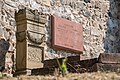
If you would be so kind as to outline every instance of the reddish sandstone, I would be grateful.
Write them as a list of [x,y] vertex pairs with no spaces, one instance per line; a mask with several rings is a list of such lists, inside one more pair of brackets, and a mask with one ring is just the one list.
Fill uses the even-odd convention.
[[81,25],[82,24],[77,23],[64,19],[60,18],[56,16],[52,16],[51,21],[52,19],[52,26],[51,24],[52,28],[52,46],[53,48],[67,51],[71,52],[82,53],[83,51],[83,29]]

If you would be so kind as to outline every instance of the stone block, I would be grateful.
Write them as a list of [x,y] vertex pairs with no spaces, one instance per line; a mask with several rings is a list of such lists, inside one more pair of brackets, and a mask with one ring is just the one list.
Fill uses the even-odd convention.
[[120,53],[103,53],[105,54],[100,54],[99,58],[99,62],[102,63],[119,63],[120,65]]
[[30,72],[32,72],[32,75],[54,75],[56,68],[54,67],[48,67],[50,68],[46,68],[34,69]]
[[83,51],[83,29],[81,25],[82,24],[77,23],[64,19],[60,18],[56,16],[52,16],[52,25],[51,23],[52,29],[52,47],[59,50],[64,50],[70,52],[82,53]]
[[[42,23],[41,19],[42,21],[42,18],[38,16],[42,16],[44,19],[43,15],[39,14],[38,12],[33,10],[24,9],[19,11],[18,10],[18,14],[17,12],[15,18],[16,19],[17,29],[16,36],[17,40],[16,47],[16,70],[18,74],[19,72],[19,70],[23,70],[24,73],[24,70],[27,75],[29,73],[25,71],[28,70],[34,69],[38,68],[42,68],[43,67],[44,53],[44,47],[45,46],[41,45],[44,41],[43,42],[45,35],[45,31],[44,33],[45,27],[44,23],[47,23],[43,21]],[[36,16],[37,14],[37,18]]]
[[21,69],[28,69],[39,68],[43,67],[43,63],[42,62],[44,58],[44,47],[39,45],[38,44],[38,43],[31,42],[26,40],[27,39],[24,39],[20,41],[17,41],[16,48],[16,67],[18,70]]
[[[17,23],[18,21],[26,20],[26,21],[28,20],[33,22],[38,22],[42,24],[45,24],[47,20],[46,18],[48,17],[46,15],[44,16],[43,15],[40,15],[40,13],[36,10],[27,9],[27,8],[19,10],[18,13],[17,12],[15,13],[15,19]],[[46,16],[46,17],[45,17]]]
[[43,62],[44,58],[44,54],[43,56],[44,50],[44,48],[42,47],[37,46],[33,45],[30,45],[29,43],[28,48],[28,55],[27,59],[28,57],[27,61],[28,59],[27,68],[31,68],[31,69],[35,68],[39,68],[43,66],[42,60]]
[[93,65],[91,69],[91,71],[96,71],[94,72],[98,71],[109,72],[109,71],[112,72],[110,71],[115,72],[120,72],[120,64],[111,64],[107,63],[109,64],[104,63],[106,64],[101,63],[97,63]]
[[[38,23],[35,23],[31,21],[27,21],[28,24],[26,25],[28,26],[27,29],[28,31],[32,31],[43,34],[46,33],[44,31],[46,30],[44,29],[45,27],[46,26]],[[33,27],[33,25],[34,25],[34,26]]]
[[51,6],[50,0],[42,0],[42,4],[46,6]]

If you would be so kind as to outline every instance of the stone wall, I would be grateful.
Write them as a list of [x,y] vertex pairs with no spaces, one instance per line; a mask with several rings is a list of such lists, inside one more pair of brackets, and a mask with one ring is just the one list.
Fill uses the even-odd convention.
[[120,31],[119,30],[120,26],[119,28],[120,23],[120,19],[119,21],[120,17],[119,12],[120,4],[119,0],[110,0],[110,6],[108,14],[109,18],[109,20],[107,22],[107,26],[106,37],[104,41],[105,41],[105,43],[104,47],[106,51],[104,52],[111,53],[119,53],[120,51],[120,43],[119,45],[120,41],[120,33],[119,35]]
[[[6,68],[10,67],[11,69],[13,63],[13,59],[11,59],[14,53],[15,56],[16,37],[15,36],[16,29],[16,25],[14,17],[16,17],[14,15],[15,11],[17,11],[26,7],[33,9],[37,9],[38,11],[48,15],[52,15],[53,14],[66,19],[73,21],[77,23],[81,23],[83,26],[84,47],[84,49],[83,56],[90,57],[88,58],[95,57],[99,57],[97,56],[101,53],[107,52],[109,53],[120,52],[119,50],[120,48],[118,43],[120,43],[119,30],[119,14],[116,13],[118,13],[119,5],[118,0],[114,1],[116,0],[0,0],[0,33],[1,43],[0,47],[2,47],[2,45],[7,45],[6,43],[2,42],[3,40],[10,43],[9,44],[10,46],[8,50],[7,50],[7,46],[6,48],[2,48],[0,49],[4,50],[9,51],[5,53],[1,52],[0,55],[5,55],[6,53]],[[72,55],[74,54],[63,52],[65,51],[56,51],[50,48],[51,42],[50,44],[51,36],[50,23],[50,19],[48,16],[48,20],[49,20],[46,24],[45,33],[46,31],[45,40],[46,42],[45,53],[46,60],[47,59],[53,58],[57,56],[59,57]],[[0,57],[4,57],[2,56],[0,56]]]

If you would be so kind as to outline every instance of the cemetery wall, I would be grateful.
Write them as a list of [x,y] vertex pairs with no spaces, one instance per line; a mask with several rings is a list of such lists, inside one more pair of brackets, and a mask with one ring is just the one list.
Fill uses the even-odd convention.
[[[77,23],[81,23],[83,27],[84,49],[84,51],[82,55],[89,58],[98,57],[100,53],[113,53],[120,52],[120,48],[119,26],[119,14],[116,13],[118,13],[119,3],[117,0],[0,0],[0,46],[0,62],[4,62],[5,60],[6,68],[10,67],[11,69],[14,61],[13,54],[15,58],[16,46],[16,39],[15,35],[16,29],[16,25],[14,13],[19,11],[19,9],[23,9],[26,7],[34,10],[37,9],[38,11],[48,15],[48,19],[47,17],[48,22],[45,25],[45,57],[46,59],[50,59],[56,57],[60,57],[64,56],[75,55],[73,54],[62,51],[56,51],[51,48],[50,49],[51,42],[50,44],[51,37],[50,18],[49,16],[54,14],[62,18],[64,18]],[[6,56],[6,59],[3,57]],[[5,63],[0,63],[3,64]]]

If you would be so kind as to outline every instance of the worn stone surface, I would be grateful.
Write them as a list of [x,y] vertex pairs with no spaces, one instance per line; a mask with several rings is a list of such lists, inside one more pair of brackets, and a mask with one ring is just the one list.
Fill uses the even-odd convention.
[[106,54],[100,54],[99,58],[98,58],[100,63],[114,63],[118,64],[119,63],[120,65],[120,54],[118,53],[108,53]]
[[109,72],[109,71],[112,72],[120,72],[120,64],[113,64],[105,63],[107,64],[102,63],[98,63],[94,65],[93,65],[91,69],[92,71],[96,71]]
[[106,52],[111,53],[119,53],[120,47],[119,46],[119,42],[120,38],[119,35],[120,37],[119,32],[119,1],[117,1],[111,0],[110,3],[109,13],[108,11],[109,18],[107,24],[108,27],[106,32],[107,32],[105,40],[105,44],[104,47],[106,51]]
[[[16,68],[17,72],[19,70],[23,70],[30,69],[39,68],[43,67],[43,63],[42,62],[44,58],[44,47],[45,46],[41,45],[44,41],[45,33],[44,31],[45,25],[44,26],[40,26],[44,23],[40,23],[45,21],[41,21],[39,16],[36,17],[36,15],[41,15],[39,14],[33,10],[27,9],[22,9],[24,10],[20,10],[18,13],[14,14],[17,16],[15,16],[17,27],[16,35],[17,39],[16,48]],[[44,19],[47,21],[45,17]],[[23,13],[25,14],[20,14]]]
[[43,66],[43,62],[42,64],[43,59],[44,55],[43,57],[44,52],[44,48],[40,47],[37,47],[33,45],[28,45],[28,57],[27,68],[32,68],[30,69],[39,68]]
[[70,51],[78,53],[82,53],[83,51],[83,30],[81,24],[76,23],[60,18],[56,16],[52,16],[52,21],[51,19],[52,23],[52,26],[51,24],[52,30],[52,47],[57,49],[61,49],[67,51],[71,52]]

